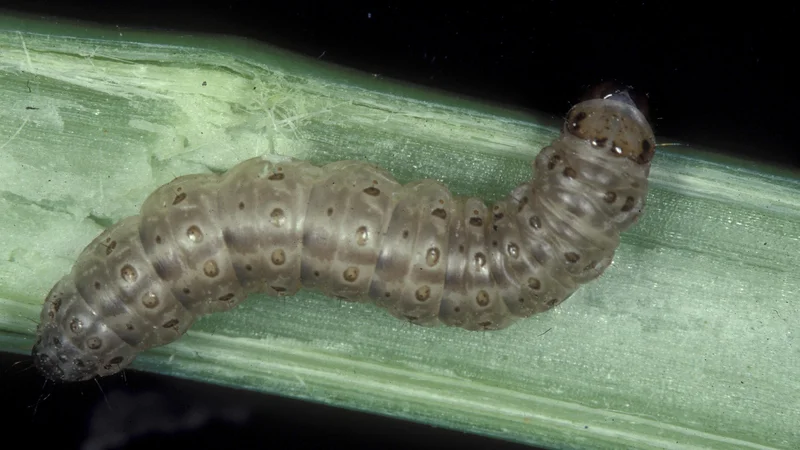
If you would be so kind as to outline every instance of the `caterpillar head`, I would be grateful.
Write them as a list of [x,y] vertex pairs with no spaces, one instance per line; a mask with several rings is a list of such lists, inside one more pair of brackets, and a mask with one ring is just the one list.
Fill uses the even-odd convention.
[[615,90],[599,98],[597,98],[579,103],[569,111],[564,126],[564,131],[580,139],[589,141],[596,148],[607,148],[615,156],[627,158],[641,165],[649,164],[655,153],[655,140],[653,132],[644,113],[638,108],[629,90]]

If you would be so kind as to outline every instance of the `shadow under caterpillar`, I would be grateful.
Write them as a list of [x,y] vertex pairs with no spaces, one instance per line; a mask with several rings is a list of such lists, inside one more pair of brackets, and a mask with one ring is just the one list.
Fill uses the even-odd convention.
[[535,176],[490,207],[477,198],[456,198],[440,183],[429,179],[401,186],[387,171],[363,162],[341,161],[321,167],[293,159],[277,162],[257,157],[240,163],[225,173],[182,176],[156,190],[145,201],[138,216],[129,217],[108,228],[82,252],[72,270],[53,287],[45,300],[32,353],[36,367],[48,380],[77,381],[113,374],[128,366],[139,352],[177,340],[200,315],[231,309],[251,294],[292,295],[302,288],[317,289],[330,296],[351,301],[373,301],[404,321],[427,326],[441,324],[473,330],[497,330],[509,326],[514,320],[553,308],[583,284],[599,276],[610,265],[622,231],[630,227],[642,212],[648,190],[648,174],[656,143],[649,123],[625,90],[582,102],[570,109],[559,138],[540,152],[531,165]]

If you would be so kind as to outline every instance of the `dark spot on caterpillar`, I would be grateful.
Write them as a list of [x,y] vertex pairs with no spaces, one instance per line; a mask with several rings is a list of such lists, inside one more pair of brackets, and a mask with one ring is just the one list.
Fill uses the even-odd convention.
[[553,170],[562,160],[561,156],[556,154],[552,155],[548,162],[547,166],[548,170]]
[[253,265],[247,264],[246,263],[245,268],[248,271],[252,271],[253,267],[251,266]]
[[433,267],[438,263],[440,256],[441,252],[438,248],[432,247],[427,250],[426,255],[426,263],[429,267]]
[[635,199],[633,197],[629,196],[626,199],[624,204],[621,209],[622,212],[628,212],[632,210],[635,203]]
[[384,293],[384,297],[388,298],[391,297],[390,291],[389,293],[388,291]]
[[488,293],[484,290],[480,290],[476,296],[476,301],[477,305],[481,307],[485,307],[489,305],[490,301],[490,297]]
[[539,290],[541,287],[541,283],[539,279],[533,277],[529,277],[527,281],[528,287],[533,290]]
[[320,272],[315,270],[313,273],[315,277],[319,277],[320,276]]
[[377,188],[371,186],[371,187],[366,188],[362,191],[368,195],[373,196],[379,196],[380,194],[380,190]]
[[369,234],[366,226],[360,226],[356,231],[356,241],[357,245],[362,246],[366,245],[368,241],[369,237]]
[[58,337],[54,337],[52,341],[52,345],[57,348],[59,348],[62,346],[62,342],[61,341]]
[[512,242],[508,244],[507,249],[507,253],[516,260],[519,256],[519,249],[518,245]]
[[192,225],[187,229],[186,233],[187,237],[191,242],[195,243],[199,243],[203,241],[204,235],[200,228],[196,225]]
[[417,321],[419,318],[415,316],[408,315],[404,315],[404,317],[408,320],[412,322]]
[[176,195],[172,203],[172,205],[176,205],[185,200],[187,196],[186,193],[181,193],[177,195]]
[[97,281],[95,281],[94,284],[95,289],[98,290],[101,288],[101,283]]
[[458,249],[459,253],[464,253],[465,249],[465,247],[462,243],[462,245],[459,245]]
[[565,259],[570,263],[577,263],[580,258],[580,256],[575,252],[566,252],[564,255]]
[[182,292],[187,295],[191,292],[189,288],[183,288]]
[[519,299],[518,297],[518,302],[520,303],[524,303],[525,301],[525,299],[521,297]]
[[558,302],[558,299],[554,298],[552,298],[546,302],[546,306],[551,307],[555,306]]
[[455,308],[454,306],[454,312],[456,313],[460,313],[461,310],[460,307],[456,306]]
[[539,230],[537,229],[541,229],[542,226],[540,218],[535,215],[530,217],[529,221],[529,225],[533,228]]
[[239,210],[244,210],[245,208],[245,203],[243,202],[239,202],[238,206]]
[[287,289],[283,287],[279,286],[270,286],[272,289],[279,293],[282,293],[287,291]]
[[272,252],[271,257],[271,261],[274,265],[279,266],[283,265],[286,261],[286,255],[283,249],[277,249]]
[[235,294],[233,293],[229,293],[219,297],[218,300],[221,301],[225,302],[230,300],[234,298],[235,296]]
[[78,333],[83,330],[83,325],[81,321],[77,318],[73,318],[70,322],[69,327],[72,332],[77,334]]
[[134,330],[134,325],[130,323],[128,323],[126,324],[126,328],[129,332],[130,331]]
[[409,236],[409,232],[408,230],[404,230],[402,233],[402,237],[405,239],[407,239]]
[[116,247],[117,246],[117,242],[115,241],[111,241],[106,247],[106,255],[110,255]]
[[95,336],[91,336],[93,337],[89,337],[86,341],[86,345],[89,349],[94,350],[96,350],[102,347],[102,343],[101,339]]
[[139,276],[136,271],[131,265],[127,264],[121,268],[120,273],[122,279],[130,283],[135,282]]
[[327,216],[332,216],[333,212],[334,211],[332,207],[329,207],[327,210]]
[[607,203],[611,204],[616,201],[617,195],[615,192],[611,191],[604,193],[603,200]]
[[486,257],[483,253],[479,252],[477,252],[474,256],[474,261],[476,265],[479,269],[485,266],[486,262]]
[[358,277],[359,273],[359,269],[357,267],[351,266],[350,265],[343,273],[343,279],[346,281],[351,282],[355,282]]
[[480,322],[477,324],[483,328],[488,328],[492,326],[493,324],[493,322],[489,321],[482,321],[484,322]]
[[110,360],[109,361],[110,364],[116,365],[120,363],[124,360],[124,358],[120,356],[116,356],[118,357],[115,357]]
[[615,156],[620,157],[624,156],[624,153],[622,148],[617,145],[613,140],[610,147],[610,150],[611,154]]
[[141,298],[141,302],[145,308],[152,309],[159,305],[159,299],[154,293],[150,292],[146,292]]
[[431,215],[432,215],[439,218],[444,220],[447,218],[447,214],[445,210],[441,208],[437,208],[432,211]]
[[577,174],[577,173],[574,169],[570,167],[566,167],[562,172],[565,177],[572,179],[576,178]]
[[492,242],[492,246],[495,247],[499,246],[498,245],[498,241],[497,240],[493,240]]
[[655,149],[653,145],[646,139],[642,141],[641,148],[641,152],[638,157],[636,161],[639,164],[646,164],[650,162],[653,158],[655,153]]
[[479,217],[472,217],[469,219],[469,223],[470,225],[478,227],[483,225],[483,220]]
[[569,128],[574,131],[578,130],[580,127],[580,122],[581,122],[586,119],[587,115],[584,111],[578,111],[577,113],[573,115],[573,116],[569,122]]
[[415,297],[418,301],[423,302],[429,299],[431,291],[429,286],[425,285],[423,285],[415,291]]
[[219,269],[217,263],[213,260],[207,260],[203,266],[203,272],[208,278],[213,278],[219,275]]
[[162,239],[160,235],[157,235],[155,238],[155,242],[158,244],[161,244],[162,243]]
[[603,137],[601,138],[597,138],[593,140],[591,142],[593,146],[597,147],[601,147],[605,146],[608,140],[607,138]]
[[179,324],[179,320],[173,318],[162,325],[163,328],[172,328]]
[[269,176],[268,175],[268,180],[269,180],[275,181],[282,180],[286,177],[285,176],[283,173],[274,173]]
[[[286,216],[284,210],[280,208],[274,208],[270,214],[271,223],[276,227],[280,227],[284,224],[286,220]],[[331,212],[332,214],[332,209]]]

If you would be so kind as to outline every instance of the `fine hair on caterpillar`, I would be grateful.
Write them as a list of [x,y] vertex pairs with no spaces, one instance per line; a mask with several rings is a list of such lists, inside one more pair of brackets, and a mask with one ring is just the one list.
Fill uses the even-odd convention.
[[202,315],[231,309],[251,294],[292,295],[302,287],[349,301],[374,302],[400,319],[424,326],[447,325],[473,330],[499,330],[522,318],[549,310],[570,296],[579,286],[600,276],[612,261],[621,234],[637,220],[644,208],[655,141],[650,125],[625,90],[578,103],[568,113],[559,137],[539,152],[532,164],[533,177],[489,207],[481,199],[454,197],[443,184],[429,179],[401,185],[387,171],[361,161],[341,161],[319,167],[305,161],[255,158],[241,162],[223,174],[184,175],[157,189],[144,201],[139,215],[125,218],[104,231],[82,251],[70,273],[57,282],[45,299],[32,353],[36,367],[48,380],[77,381],[113,374],[128,366],[139,352],[177,340]]

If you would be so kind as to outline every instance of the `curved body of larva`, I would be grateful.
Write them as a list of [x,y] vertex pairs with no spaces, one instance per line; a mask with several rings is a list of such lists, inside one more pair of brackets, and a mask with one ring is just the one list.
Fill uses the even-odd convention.
[[81,253],[72,271],[54,286],[44,304],[33,354],[36,366],[49,380],[76,381],[115,373],[128,365],[140,351],[177,340],[200,315],[231,309],[250,294],[291,295],[302,287],[320,290],[330,296],[353,301],[374,301],[405,321],[428,326],[442,324],[474,330],[502,329],[517,319],[552,308],[573,293],[579,285],[599,276],[611,262],[620,236],[640,215],[647,195],[647,177],[655,146],[651,126],[625,93],[579,103],[570,111],[560,138],[542,150],[533,163],[534,178],[491,207],[474,198],[454,198],[444,185],[429,179],[402,186],[383,170],[362,162],[341,161],[320,168],[296,159],[278,163],[259,158],[244,161],[225,173],[183,176],[157,189],[143,204],[140,215],[126,218],[103,232]]

